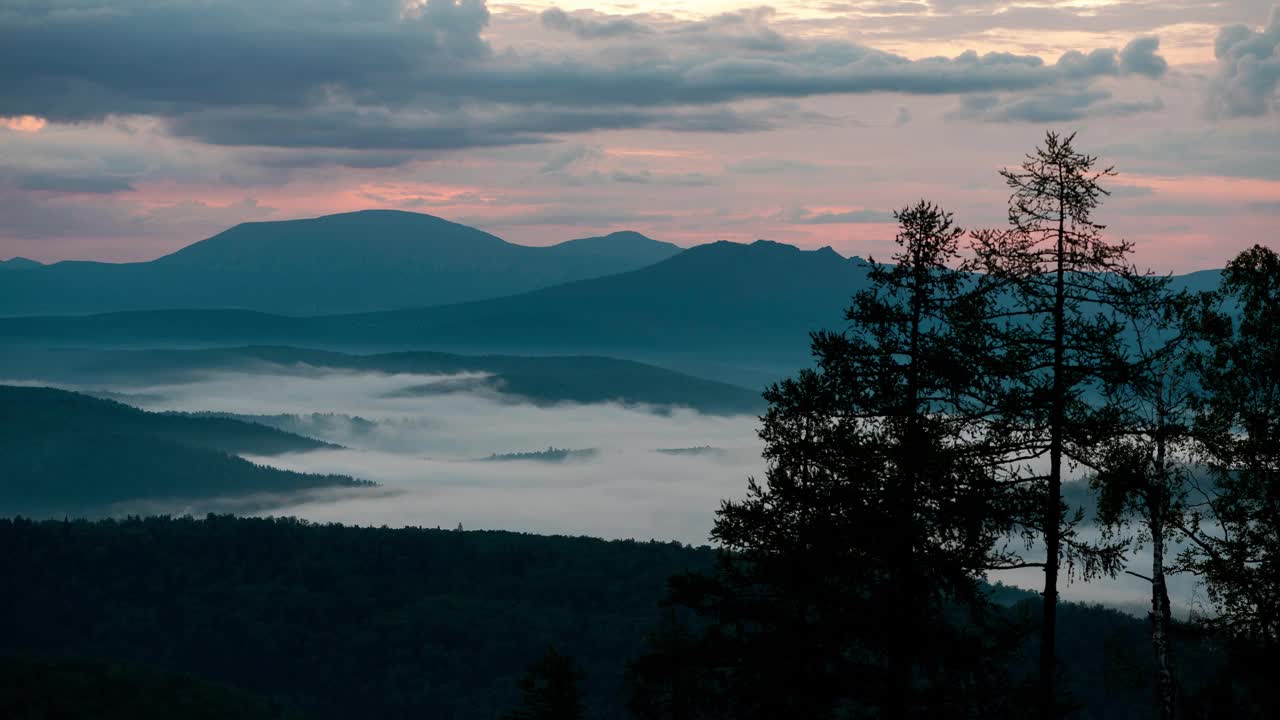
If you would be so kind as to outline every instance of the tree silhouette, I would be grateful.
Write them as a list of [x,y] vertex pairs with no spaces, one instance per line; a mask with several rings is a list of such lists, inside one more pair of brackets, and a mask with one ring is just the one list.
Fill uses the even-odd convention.
[[[1010,487],[1034,488],[1041,501],[1021,519],[1022,526],[1043,538],[1045,554],[1043,565],[1044,581],[1039,670],[1039,712],[1046,720],[1058,714],[1055,647],[1059,576],[1064,560],[1069,574],[1078,570],[1086,577],[1115,573],[1120,567],[1122,544],[1092,545],[1081,541],[1076,531],[1083,513],[1069,513],[1062,494],[1063,473],[1073,465],[1093,466],[1093,444],[1108,433],[1109,411],[1090,401],[1088,393],[1123,366],[1120,337],[1124,327],[1116,313],[1149,296],[1149,290],[1128,261],[1132,244],[1103,238],[1104,226],[1093,220],[1093,212],[1108,194],[1100,183],[1115,172],[1098,164],[1098,158],[1075,151],[1073,137],[1050,133],[1019,167],[1000,172],[1011,190],[1007,228],[973,233],[974,261],[969,264],[1008,305],[997,317],[1003,354],[1008,363],[1007,388],[994,433],[1008,442]],[[1031,462],[1048,460],[1047,470],[1033,470]]]
[[1223,309],[1207,314],[1202,328],[1213,347],[1197,358],[1204,399],[1200,407],[1198,431],[1205,447],[1210,483],[1196,488],[1200,499],[1190,532],[1194,545],[1184,557],[1190,567],[1202,575],[1217,613],[1214,623],[1245,642],[1274,649],[1280,646],[1280,332],[1280,254],[1258,245],[1238,255],[1222,273]]
[[580,720],[584,716],[579,683],[579,672],[571,658],[559,653],[553,648],[548,648],[545,654],[533,663],[519,683],[522,698],[521,705],[506,716],[507,720]]
[[1091,482],[1098,495],[1098,517],[1110,534],[1134,524],[1139,528],[1138,542],[1150,543],[1152,558],[1149,574],[1124,571],[1151,584],[1151,634],[1156,672],[1157,701],[1161,720],[1173,720],[1176,713],[1177,688],[1172,659],[1172,616],[1166,578],[1171,564],[1165,560],[1167,547],[1178,539],[1189,514],[1186,466],[1195,451],[1193,419],[1198,387],[1191,364],[1199,337],[1195,321],[1211,301],[1209,295],[1170,295],[1162,282],[1152,304],[1129,314],[1129,372],[1106,384],[1108,406],[1118,414],[1119,431],[1100,442],[1097,473]]
[[1011,559],[994,549],[1009,530],[1005,512],[995,512],[991,448],[979,425],[987,418],[973,379],[992,375],[979,365],[990,355],[981,346],[991,338],[981,325],[989,298],[974,293],[972,280],[958,269],[961,231],[941,208],[923,202],[898,212],[900,250],[891,265],[872,265],[869,288],[857,294],[846,314],[847,332],[814,332],[812,346],[816,366],[770,388],[761,434],[768,466],[764,485],[750,480],[746,499],[722,503],[712,535],[724,549],[715,577],[684,577],[673,584],[674,599],[699,611],[711,623],[704,649],[730,670],[723,684],[731,717],[888,717],[990,715],[980,667],[990,647],[981,627],[987,605],[979,583],[984,567]]

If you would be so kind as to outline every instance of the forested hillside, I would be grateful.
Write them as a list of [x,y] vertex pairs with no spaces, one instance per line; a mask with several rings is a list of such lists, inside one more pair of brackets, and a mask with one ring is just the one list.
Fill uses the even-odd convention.
[[178,501],[205,498],[231,498],[262,494],[287,494],[305,490],[369,485],[346,476],[305,474],[258,466],[234,454],[273,454],[333,446],[270,427],[231,419],[145,412],[116,402],[50,388],[0,386],[0,511],[6,513],[102,513],[125,501]]
[[[286,519],[209,518],[155,518],[118,521],[0,521],[0,570],[10,590],[0,595],[0,653],[106,657],[195,675],[246,689],[317,718],[385,718],[492,719],[512,706],[521,672],[551,646],[574,659],[581,672],[588,718],[627,718],[627,666],[671,612],[660,607],[668,576],[711,569],[713,552],[675,544],[432,529],[385,529],[317,525]],[[1129,718],[1148,701],[1151,683],[1145,623],[1111,609],[1064,604],[1061,620],[1066,628],[1060,649],[1071,699],[1082,706],[1081,718]],[[1211,649],[1189,644],[1182,660],[1197,681],[1214,671]],[[1009,682],[1023,678],[1033,665],[1034,647],[1010,657]],[[1035,622],[1033,605],[1010,609],[1009,623]],[[1004,589],[999,599],[1019,597]]]

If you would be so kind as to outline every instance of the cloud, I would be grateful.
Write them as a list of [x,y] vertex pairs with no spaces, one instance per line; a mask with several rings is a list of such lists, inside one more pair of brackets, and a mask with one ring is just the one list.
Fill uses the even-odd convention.
[[747,175],[802,174],[810,174],[828,171],[834,167],[815,163],[796,160],[784,157],[768,156],[745,159],[727,164],[725,169],[731,173]]
[[540,16],[543,25],[552,29],[571,33],[583,39],[604,39],[627,35],[647,34],[653,32],[649,27],[629,18],[612,18],[604,20],[598,20],[583,16],[579,13],[571,14],[557,7],[553,7],[543,11]]
[[17,186],[25,190],[72,193],[107,194],[132,191],[134,186],[125,178],[109,176],[84,176],[39,172],[29,172],[18,175]]
[[896,222],[892,212],[867,209],[849,211],[816,213],[803,208],[797,208],[784,217],[787,221],[799,224],[819,225],[826,224],[835,224],[892,223]]
[[1128,140],[1104,144],[1096,149],[1101,156],[1114,159],[1131,172],[1169,176],[1217,176],[1280,181],[1280,127],[1237,127],[1222,125],[1201,129],[1175,130],[1153,130]]
[[572,144],[548,160],[541,168],[541,173],[549,173],[562,172],[579,163],[591,160],[597,160],[603,157],[603,150],[600,146],[577,144]]
[[217,3],[183,0],[160,4],[60,0],[0,14],[0,117],[38,116],[56,123],[91,121],[124,114],[160,117],[172,134],[210,144],[248,147],[431,151],[541,143],[551,136],[600,130],[644,128],[696,132],[746,132],[772,129],[774,122],[724,106],[736,101],[887,92],[930,95],[1037,91],[1124,74],[1157,75],[1162,70],[1154,39],[1145,37],[1123,48],[1064,53],[1053,65],[1034,56],[994,53],[914,60],[857,44],[785,36],[772,25],[776,13],[767,7],[721,14],[703,20],[641,24],[638,19],[550,10],[541,16],[543,24],[596,38],[612,34],[628,43],[620,48],[494,49],[482,34],[490,19],[484,0],[433,0],[405,7],[397,0],[345,3],[322,0],[292,0],[264,5],[241,0]]
[[1224,117],[1263,116],[1275,111],[1277,107],[1277,88],[1280,84],[1280,6],[1273,8],[1266,24],[1259,32],[1243,25],[1230,25],[1220,30],[1215,42],[1215,55],[1218,61],[1218,72],[1210,86],[1209,109],[1211,114]]
[[1123,48],[1119,54],[1120,70],[1127,74],[1133,74],[1156,78],[1162,77],[1168,71],[1168,62],[1156,53],[1161,43],[1157,37],[1142,37],[1132,41]]
[[989,122],[1024,122],[1041,124],[1082,120],[1088,117],[1116,117],[1163,110],[1164,102],[1157,97],[1147,101],[1116,101],[1107,90],[1077,90],[1040,93],[1002,98],[995,95],[975,95],[962,98],[959,106],[947,114],[949,120],[975,120]]
[[717,182],[717,178],[701,173],[674,173],[670,174],[656,173],[647,170],[635,171],[618,170],[611,173],[609,177],[615,182],[637,184],[649,184],[685,187],[692,187],[712,185]]

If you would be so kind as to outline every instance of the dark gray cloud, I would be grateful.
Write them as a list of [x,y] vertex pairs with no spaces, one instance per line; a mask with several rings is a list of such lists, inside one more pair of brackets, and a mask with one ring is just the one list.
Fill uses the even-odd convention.
[[129,179],[111,176],[97,176],[69,175],[47,172],[29,172],[18,175],[16,183],[20,189],[32,191],[48,191],[66,193],[108,194],[133,191],[133,186]]
[[1200,175],[1280,180],[1280,127],[1236,127],[1229,124],[1200,129],[1188,130],[1153,130],[1137,139],[1100,145],[1096,151],[1103,157],[1113,158],[1128,171],[1156,175]]
[[221,108],[171,117],[167,125],[172,134],[216,145],[363,150],[431,151],[551,143],[554,135],[606,130],[656,129],[680,132],[736,133],[769,130],[789,115],[773,110],[744,112],[727,107],[650,109],[628,106],[578,107],[487,105],[457,109],[447,112],[394,112],[384,108],[320,107],[301,112],[269,107]]
[[[1124,48],[1065,53],[1053,64],[1032,56],[971,52],[916,61],[847,42],[818,42],[785,37],[770,25],[775,13],[769,7],[726,13],[695,22],[642,23],[635,18],[550,10],[540,17],[544,24],[588,38],[623,38],[628,46],[524,54],[512,49],[497,51],[481,36],[490,18],[484,0],[432,0],[408,7],[398,0],[346,3],[335,0],[283,0],[276,2],[177,0],[160,4],[138,0],[56,0],[0,13],[0,115],[35,114],[66,123],[133,114],[161,117],[172,134],[215,145],[350,152],[353,161],[381,166],[402,153],[543,143],[566,133],[642,128],[684,132],[749,132],[776,128],[780,115],[736,110],[725,105],[737,101],[883,92],[929,95],[1039,92],[1121,75],[1159,76],[1165,67],[1154,38],[1138,39]],[[790,121],[818,121],[793,109],[784,113]],[[341,161],[343,153],[330,153],[324,159]],[[299,157],[294,162],[324,164]]]
[[874,12],[874,4],[851,3],[829,6],[839,12],[847,12],[859,31],[876,37],[920,40],[962,38],[992,31],[1040,31],[1106,33],[1150,32],[1169,26],[1191,24],[1224,25],[1258,17],[1268,11],[1274,0],[1229,0],[1210,2],[1203,0],[1135,0],[1084,5],[1076,0],[1039,0],[1033,4],[1016,4],[1006,0],[933,0],[931,13],[896,14]]
[[1077,121],[1090,117],[1115,117],[1162,110],[1165,104],[1157,97],[1147,101],[1137,100],[1114,100],[1111,93],[1104,90],[1079,89],[1029,94],[1004,98],[996,95],[973,95],[962,98],[959,107],[948,113],[947,118],[951,120],[972,120],[992,122],[1010,122],[1047,123]]
[[1127,74],[1133,74],[1156,78],[1162,77],[1168,71],[1168,62],[1157,54],[1160,44],[1158,37],[1142,37],[1132,41],[1121,50],[1119,58],[1120,69]]
[[581,144],[572,144],[546,161],[541,168],[541,173],[553,173],[562,172],[579,163],[591,160],[596,160],[604,156],[601,147]]
[[401,0],[376,0],[348,3],[319,0],[284,0],[268,3],[239,0],[216,3],[182,0],[160,4],[137,0],[120,2],[55,0],[0,12],[0,82],[0,115],[32,113],[57,121],[96,119],[111,113],[173,114],[209,107],[261,104],[282,107],[309,106],[334,93],[385,99],[401,94],[400,86],[421,84],[442,66],[483,59],[491,51],[479,35],[490,17],[484,0],[431,0],[416,10],[406,11]]
[[1210,95],[1210,113],[1230,117],[1267,115],[1277,109],[1277,89],[1280,85],[1280,6],[1273,8],[1266,24],[1259,32],[1243,25],[1231,25],[1221,29],[1215,41],[1215,52],[1219,65],[1219,71],[1211,86]]

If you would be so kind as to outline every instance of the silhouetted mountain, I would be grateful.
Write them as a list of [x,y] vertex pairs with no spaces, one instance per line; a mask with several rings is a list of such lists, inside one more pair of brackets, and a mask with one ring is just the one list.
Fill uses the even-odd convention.
[[588,258],[634,263],[634,267],[640,267],[658,262],[682,252],[682,248],[670,243],[656,241],[634,231],[619,231],[604,236],[584,238],[566,241],[546,248],[549,252],[563,257]]
[[[756,388],[809,363],[809,331],[844,327],[843,313],[854,293],[865,286],[868,263],[857,258],[845,259],[829,248],[810,251],[764,240],[748,244],[721,242],[697,246],[661,262],[634,271],[559,285],[518,295],[461,304],[371,313],[301,318],[238,311],[184,311],[120,313],[78,318],[56,317],[0,319],[0,338],[10,342],[133,345],[272,343],[366,350],[416,348],[462,352],[593,354],[632,358]],[[1207,289],[1216,285],[1217,270],[1176,277],[1174,286]]]
[[164,413],[148,413],[120,403],[51,388],[0,386],[0,513],[33,513],[102,511],[122,502],[172,501],[239,496],[263,493],[290,493],[314,488],[368,485],[344,476],[309,475],[258,466],[231,453],[272,454],[334,446],[265,426],[228,419]]
[[[809,252],[767,240],[748,244],[720,242],[694,247],[662,262],[631,272],[569,283],[520,295],[455,305],[351,315],[299,318],[235,311],[181,311],[118,313],[81,318],[15,318],[0,320],[0,338],[45,342],[135,344],[199,343],[215,344],[268,342],[348,348],[423,348],[467,352],[591,353],[630,357],[713,373],[718,367],[762,368],[763,379],[773,379],[808,362],[808,332],[822,327],[839,327],[849,299],[865,282],[866,262],[842,257],[829,248]],[[716,373],[716,377],[740,381],[740,377]]]
[[574,356],[532,357],[490,355],[468,356],[428,352],[403,352],[374,355],[359,355],[286,347],[245,347],[193,350],[96,351],[92,350],[28,350],[14,348],[0,355],[0,377],[45,382],[143,387],[161,381],[181,382],[196,374],[215,370],[297,372],[300,366],[373,372],[448,375],[464,373],[487,373],[462,384],[433,383],[420,389],[406,388],[401,394],[408,395],[472,390],[496,393],[537,404],[615,402],[665,407],[683,406],[711,413],[753,413],[763,409],[763,401],[756,391],[635,362],[604,357]]
[[0,261],[0,271],[9,270],[26,270],[45,267],[42,263],[26,258],[20,257],[14,257],[8,260]]
[[482,231],[425,214],[377,210],[341,214],[302,220],[245,223],[153,261],[136,263],[63,262],[37,268],[0,286],[0,314],[12,315],[182,308],[239,308],[288,314],[356,312],[460,302],[513,294],[574,280],[632,270],[678,253],[679,248],[631,232],[573,241],[550,247],[517,246]]

